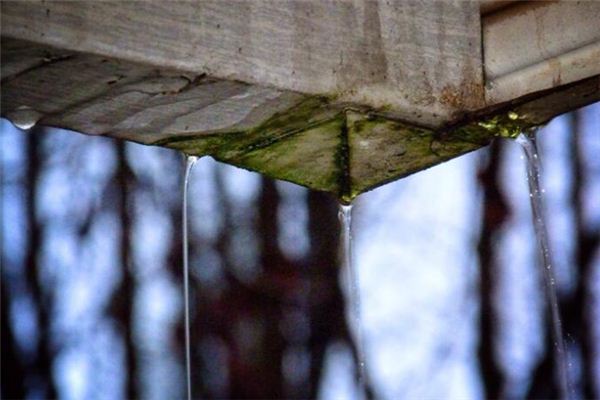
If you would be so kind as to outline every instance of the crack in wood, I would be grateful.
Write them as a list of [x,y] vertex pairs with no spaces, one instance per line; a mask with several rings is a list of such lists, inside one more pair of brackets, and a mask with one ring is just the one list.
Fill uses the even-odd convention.
[[49,55],[43,58],[39,63],[29,67],[12,75],[7,76],[0,80],[0,84],[6,84],[13,80],[18,78],[23,75],[41,68],[54,64],[72,59],[75,56],[72,54],[68,54],[64,55],[60,55],[56,56]]

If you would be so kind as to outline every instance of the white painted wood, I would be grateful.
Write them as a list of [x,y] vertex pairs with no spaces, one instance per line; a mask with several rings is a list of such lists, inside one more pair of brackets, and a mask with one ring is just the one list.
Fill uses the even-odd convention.
[[519,2],[483,18],[483,40],[485,56],[485,70],[486,78],[492,80],[525,68],[546,60],[555,58],[600,41],[600,2],[587,1],[579,2]]
[[581,80],[596,75],[600,74],[600,41],[576,49],[570,52],[540,62],[489,81],[486,90],[486,98],[489,104],[503,103],[527,94],[549,89]]
[[600,73],[600,1],[586,1],[578,2],[566,1],[564,2],[515,2],[482,18],[486,84],[486,99],[488,104],[501,103],[534,92],[577,81]]
[[[231,0],[174,2],[151,0],[139,2],[105,1],[6,1],[2,1],[2,35],[55,46],[62,49],[93,53],[155,66],[208,74],[215,78],[242,81],[260,86],[331,97],[338,102],[383,109],[389,115],[420,125],[438,127],[451,123],[466,113],[542,90],[583,79],[600,73],[598,54],[600,2],[518,2],[502,0],[462,1],[362,1],[276,0],[254,1]],[[485,58],[483,65],[480,48],[483,44]],[[482,69],[486,78],[485,90]]]
[[146,143],[164,145],[193,154],[209,154],[222,161],[335,194],[347,201],[361,192],[485,145],[493,136],[547,122],[553,116],[600,99],[600,42],[596,25],[600,2],[566,5],[560,2],[520,2],[485,0],[481,3],[464,1],[399,1],[239,0],[168,2],[152,0],[140,2],[1,1],[1,114],[25,127],[38,117],[41,124]]
[[482,15],[488,14],[494,12],[511,4],[520,0],[480,0],[480,10]]
[[402,118],[426,125],[440,126],[457,114],[483,106],[483,81],[481,68],[479,6],[476,2],[452,1],[288,1],[271,0],[259,1],[230,0],[178,2],[156,0],[140,2],[62,2],[2,1],[2,35],[51,45],[66,49],[93,53],[160,66],[207,74],[216,78],[237,80],[281,89],[334,97],[340,102],[352,102],[387,110]]
[[36,111],[45,125],[62,127],[94,135],[107,135],[147,143],[179,135],[204,134],[247,130],[259,125],[279,112],[285,112],[306,97],[296,93],[232,81],[210,78],[204,75],[175,70],[163,69],[158,70],[153,66],[121,61],[110,58],[55,49],[17,40],[2,38],[2,113],[9,117],[25,107]]

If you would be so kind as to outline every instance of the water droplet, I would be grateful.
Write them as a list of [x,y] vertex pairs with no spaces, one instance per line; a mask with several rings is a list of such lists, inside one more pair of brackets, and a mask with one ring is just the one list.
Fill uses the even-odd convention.
[[16,109],[7,113],[8,120],[11,120],[15,127],[22,130],[28,130],[32,128],[39,120],[43,115],[35,110],[27,106],[21,106]]

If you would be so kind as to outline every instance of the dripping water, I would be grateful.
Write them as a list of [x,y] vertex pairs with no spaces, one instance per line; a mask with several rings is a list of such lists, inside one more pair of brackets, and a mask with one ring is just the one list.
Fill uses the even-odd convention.
[[19,129],[24,130],[28,130],[32,128],[39,120],[42,116],[42,114],[31,108],[27,106],[21,106],[8,113],[7,118],[12,121],[13,125]]
[[185,340],[186,385],[187,391],[187,399],[191,400],[192,396],[191,387],[191,357],[190,334],[190,321],[189,298],[189,254],[188,231],[188,192],[189,180],[193,167],[199,158],[195,156],[188,156],[186,159],[186,166],[184,179],[182,219],[183,239],[183,254],[184,292],[184,318]]
[[534,229],[541,255],[542,269],[547,300],[551,315],[553,338],[557,363],[556,367],[559,381],[559,388],[562,399],[571,399],[571,393],[568,372],[568,362],[563,334],[556,289],[556,280],[551,259],[548,235],[543,212],[543,190],[540,185],[540,160],[534,140],[521,132],[516,141],[521,145],[526,157],[527,177],[529,188],[529,194],[532,212]]
[[352,250],[352,233],[351,229],[352,205],[340,204],[338,215],[341,226],[341,244],[342,266],[348,277],[348,282],[350,309],[351,318],[355,328],[359,383],[361,390],[365,390],[367,386],[367,379],[365,371],[365,361],[363,333],[360,315],[360,308],[361,304],[358,283],[357,271],[353,263]]

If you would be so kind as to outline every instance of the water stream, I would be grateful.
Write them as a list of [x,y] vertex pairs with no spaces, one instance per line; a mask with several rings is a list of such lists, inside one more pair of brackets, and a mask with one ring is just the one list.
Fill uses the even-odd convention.
[[521,145],[526,157],[527,176],[529,188],[529,194],[532,212],[534,229],[540,252],[542,264],[542,272],[547,300],[551,315],[552,328],[555,356],[557,363],[555,367],[562,399],[571,399],[571,387],[569,381],[568,363],[556,290],[556,280],[550,252],[548,235],[543,212],[543,190],[540,184],[540,160],[534,140],[522,133],[516,139],[517,143]]
[[352,249],[352,232],[351,228],[352,220],[352,205],[340,204],[338,215],[341,226],[341,245],[342,267],[346,273],[348,278],[349,299],[351,319],[355,328],[355,340],[357,353],[359,385],[363,393],[367,387],[367,377],[365,371],[365,361],[363,331],[361,321],[360,308],[361,304],[357,273],[356,269],[353,263]]
[[190,321],[189,298],[189,256],[188,223],[188,194],[189,180],[193,167],[199,158],[191,155],[186,158],[186,166],[184,180],[182,218],[183,240],[183,254],[184,292],[184,313],[185,347],[186,380],[187,396],[188,400],[192,400],[191,379],[191,356],[190,333]]

